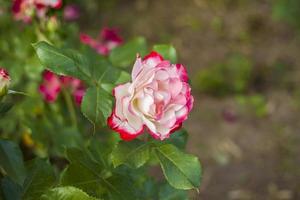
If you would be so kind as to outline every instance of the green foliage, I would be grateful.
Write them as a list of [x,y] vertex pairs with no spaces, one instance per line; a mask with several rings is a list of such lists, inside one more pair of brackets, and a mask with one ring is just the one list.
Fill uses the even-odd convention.
[[299,19],[300,17],[300,2],[297,0],[274,0],[272,12],[274,19],[278,20],[283,20],[299,29],[300,27]]
[[90,152],[77,149],[67,149],[67,157],[71,164],[68,167],[63,174],[61,182],[62,185],[71,185],[79,188],[91,195],[97,197],[101,197],[106,196],[110,199],[125,199],[134,199],[134,192],[132,187],[128,184],[129,178],[116,173],[112,174],[109,171],[105,170],[103,164],[91,155]]
[[[56,199],[60,200],[77,199],[89,200],[96,199],[110,200],[147,199],[186,199],[188,194],[185,190],[199,187],[201,172],[200,164],[196,158],[183,152],[187,141],[187,132],[183,129],[173,133],[168,141],[156,141],[150,138],[136,139],[129,142],[121,141],[118,135],[109,130],[106,125],[107,117],[111,114],[113,102],[112,89],[117,85],[130,81],[131,77],[128,73],[136,58],[137,53],[143,56],[147,53],[147,45],[145,39],[141,37],[135,38],[112,50],[108,56],[99,55],[94,49],[79,46],[77,26],[68,25],[58,20],[57,25],[53,21],[34,18],[32,23],[21,26],[17,23],[10,23],[11,17],[8,12],[1,13],[0,26],[5,30],[5,34],[0,33],[1,44],[0,49],[1,56],[0,65],[8,69],[12,82],[10,91],[23,91],[28,95],[24,96],[16,95],[3,99],[0,105],[0,137],[13,140],[0,140],[0,197],[6,200]],[[71,97],[73,91],[66,86],[62,86],[63,95],[59,95],[56,101],[52,103],[45,103],[38,91],[39,86],[43,80],[41,74],[46,69],[58,75],[74,77],[83,81],[86,89],[81,106],[73,105],[72,99],[66,100],[66,96]],[[154,45],[153,50],[161,54],[173,63],[177,61],[176,49],[170,45]],[[168,182],[156,182],[155,177],[149,177],[149,167],[160,164]],[[5,9],[10,9],[10,4],[5,4]],[[13,112],[6,112],[14,105]],[[40,41],[31,46],[30,42]],[[73,51],[74,46],[81,51]],[[94,130],[91,125],[88,121],[92,122]],[[184,163],[190,163],[187,167]],[[18,144],[22,147],[21,151]]]
[[230,57],[226,62],[213,65],[209,68],[202,70],[201,69],[194,79],[195,85],[200,92],[221,96],[233,93],[241,93],[246,92],[249,86],[253,66],[248,58],[238,54]]
[[113,49],[109,56],[109,58],[113,65],[121,68],[125,68],[133,65],[137,53],[139,53],[141,55],[145,55],[147,48],[145,39],[141,37],[138,37],[117,48]]
[[160,186],[159,193],[159,200],[188,200],[188,193],[186,191],[182,190],[177,190],[172,187],[168,184],[167,183]]
[[[5,177],[1,179],[1,187],[3,195],[3,198],[6,200],[17,200],[21,199],[21,194],[22,190],[21,186],[14,182],[8,177]],[[1,198],[1,194],[0,192],[0,196]]]
[[169,60],[173,63],[176,63],[177,61],[177,55],[176,50],[172,45],[168,45],[163,44],[159,45],[154,45],[153,50],[161,54],[164,58],[165,59]]
[[74,187],[68,186],[66,187],[60,187],[54,188],[50,190],[45,194],[41,196],[41,200],[99,200],[101,199],[97,199],[86,194],[86,193],[79,189]]
[[256,95],[252,95],[246,96],[240,95],[236,97],[236,100],[240,106],[243,111],[248,113],[253,114],[258,117],[263,117],[267,115],[267,103],[265,97],[261,95],[257,94]]
[[54,185],[56,181],[56,177],[53,169],[51,165],[45,160],[37,158],[37,159],[33,160],[29,163],[28,164],[28,174],[24,182],[23,187],[22,195],[22,199],[27,200],[32,200],[39,199],[42,194]]
[[199,161],[197,157],[191,155],[185,154],[179,150],[175,146],[168,144],[162,145],[155,148],[155,152],[160,162],[162,169],[167,180],[174,188],[187,190],[188,189],[197,189],[200,185],[201,171],[201,167]]
[[112,106],[112,99],[111,95],[107,93],[104,89],[97,87],[92,87],[88,88],[84,97],[81,105],[81,109],[83,113],[91,122],[95,124],[102,123],[103,127],[106,123],[106,120],[109,116],[111,114]]
[[61,75],[65,75],[75,77],[80,79],[89,80],[90,77],[91,79],[91,75],[88,71],[88,66],[86,66],[87,61],[82,57],[83,56],[72,51],[62,50],[51,45],[43,41],[37,43],[33,45],[40,60],[43,65],[51,71],[57,74]]
[[112,153],[112,159],[114,167],[116,167],[122,164],[125,164],[133,168],[138,168],[145,164],[149,158],[150,152],[150,143],[148,143],[138,140],[134,140],[130,142],[121,141],[117,146]]
[[26,172],[26,170],[24,166],[22,153],[19,147],[14,143],[10,141],[6,140],[0,140],[0,167],[3,169],[7,176],[8,176],[12,179],[17,183],[21,185],[23,182],[25,178]]

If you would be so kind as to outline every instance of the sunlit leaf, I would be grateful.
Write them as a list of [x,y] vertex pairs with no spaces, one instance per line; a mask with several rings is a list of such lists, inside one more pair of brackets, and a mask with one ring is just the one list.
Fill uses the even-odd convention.
[[65,187],[60,187],[54,188],[48,191],[46,194],[42,195],[41,200],[101,200],[90,196],[81,190],[77,188],[71,186],[67,186]]
[[111,114],[112,106],[112,96],[103,89],[99,87],[92,87],[88,88],[83,98],[81,106],[81,110],[85,117],[87,117],[93,124],[97,124],[99,123],[103,125],[107,124],[106,123],[106,120],[109,116]]
[[133,168],[138,168],[145,164],[149,158],[150,150],[150,148],[149,143],[144,142],[140,140],[135,140],[128,142],[122,141],[118,144],[112,153],[112,159],[114,167],[116,167],[122,164],[125,164]]
[[174,146],[170,144],[165,144],[155,148],[155,152],[160,162],[161,167],[166,178],[170,185],[177,189],[196,189],[200,186],[201,174],[201,168],[200,163],[197,157],[187,154],[182,152]]

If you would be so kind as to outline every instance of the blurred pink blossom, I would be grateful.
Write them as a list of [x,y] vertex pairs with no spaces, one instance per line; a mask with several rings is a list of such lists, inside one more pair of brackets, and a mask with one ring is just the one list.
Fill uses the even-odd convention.
[[100,32],[99,36],[95,39],[88,35],[84,33],[81,33],[80,35],[80,39],[81,43],[85,44],[96,50],[99,54],[104,55],[108,55],[111,50],[116,47],[122,44],[123,43],[123,39],[120,36],[117,29],[116,28],[112,28],[104,27]]
[[35,14],[40,18],[44,17],[48,9],[49,8],[60,9],[62,5],[62,0],[13,0],[12,8],[12,12],[16,20],[21,20],[26,23],[30,23],[32,18]]
[[52,103],[50,102],[55,102],[61,90],[61,83],[58,76],[51,72],[47,70],[48,71],[44,71],[43,76],[43,83],[40,85],[39,90],[45,100],[46,101]]
[[47,70],[43,73],[43,83],[40,85],[39,90],[45,100],[46,101],[50,103],[55,102],[57,98],[60,93],[62,88],[68,89],[72,94],[75,102],[76,104],[80,105],[83,97],[85,93],[85,86],[82,81],[76,78],[71,77],[67,76],[59,76]]
[[80,16],[80,10],[79,6],[78,6],[74,4],[69,4],[71,5],[67,5],[64,9],[64,11],[63,15],[65,20],[69,21],[73,21],[77,20]]

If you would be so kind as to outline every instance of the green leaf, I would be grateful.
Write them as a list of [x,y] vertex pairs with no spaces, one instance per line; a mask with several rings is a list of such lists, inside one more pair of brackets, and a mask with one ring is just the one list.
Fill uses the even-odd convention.
[[116,167],[122,164],[128,165],[129,167],[134,168],[138,168],[145,164],[149,158],[150,150],[150,148],[149,143],[146,143],[140,140],[134,140],[129,142],[121,141],[112,152],[112,160],[114,167]]
[[21,185],[22,185],[25,178],[26,174],[25,166],[24,166],[22,153],[19,147],[16,143],[6,140],[0,140],[0,168],[2,168],[7,175],[17,183]]
[[82,80],[90,81],[91,75],[89,71],[88,61],[81,55],[72,51],[62,50],[51,45],[43,41],[33,44],[33,45],[39,58],[41,62],[46,68],[55,73],[60,75],[64,75],[76,77]]
[[197,157],[190,155],[186,154],[182,152],[174,146],[170,144],[165,144],[155,148],[155,152],[160,162],[161,167],[166,178],[170,185],[177,189],[185,189],[183,190],[192,189],[196,189],[200,186],[201,174],[201,168],[200,163]]
[[176,63],[177,61],[177,56],[176,49],[171,45],[162,44],[160,45],[154,45],[153,50],[157,52],[163,56],[165,60],[166,59],[169,60],[173,63]]
[[99,186],[103,178],[102,177],[103,165],[95,160],[86,152],[80,149],[76,148],[68,148],[66,154],[67,152],[67,157],[70,162],[70,164],[63,173],[61,183],[64,186],[72,186],[77,187],[88,193],[88,194],[93,196],[100,197],[105,190]]
[[9,177],[5,177],[1,179],[1,187],[3,194],[5,200],[21,200],[21,194],[22,190],[21,186],[12,181]]
[[1,117],[10,110],[13,106],[13,104],[11,103],[1,102],[0,105],[0,117]]
[[160,186],[159,193],[159,200],[189,200],[187,191],[183,190],[179,190],[175,189],[168,184],[167,183],[165,184]]
[[112,173],[103,169],[102,163],[98,161],[100,159],[95,159],[91,154],[85,151],[78,149],[67,149],[67,157],[71,164],[67,168],[62,177],[61,182],[62,185],[70,185],[81,189],[90,195],[97,197],[105,196],[109,196],[111,200],[120,200],[135,199],[133,189],[129,183],[129,178],[116,174],[112,174]]
[[113,65],[119,67],[124,68],[128,67],[133,64],[137,53],[138,53],[142,55],[146,54],[147,48],[146,42],[144,38],[138,37],[121,46],[114,48],[111,52],[109,56],[109,58]]
[[187,142],[188,138],[188,134],[186,130],[182,128],[182,129],[179,130],[171,134],[169,139],[166,142],[170,143],[174,145],[178,148],[183,150],[184,149],[185,149]]
[[106,120],[109,116],[111,114],[112,108],[112,96],[103,89],[98,87],[91,87],[89,88],[88,88],[83,98],[81,106],[81,110],[85,117],[94,124],[100,123],[104,126],[106,124]]
[[[106,168],[104,169],[111,169],[112,167],[112,162],[110,157],[113,150],[117,142],[116,140],[112,141],[113,140],[109,141],[108,139],[101,138],[101,140],[98,138],[94,137],[92,138],[91,139],[89,149],[94,158],[99,162]],[[109,135],[113,135],[115,134],[111,134]]]
[[56,178],[54,171],[52,167],[49,163],[48,161],[41,159],[38,158],[31,161],[28,166],[28,174],[24,182],[23,187],[23,192],[22,199],[27,200],[32,200],[39,199],[42,194],[55,184]]
[[81,190],[77,188],[71,186],[67,186],[65,187],[60,187],[54,188],[48,191],[46,194],[42,195],[41,200],[101,200],[90,196]]

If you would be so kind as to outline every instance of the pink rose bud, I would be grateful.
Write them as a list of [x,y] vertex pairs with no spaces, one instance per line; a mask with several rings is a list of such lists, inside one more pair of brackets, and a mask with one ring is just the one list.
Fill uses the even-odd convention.
[[188,83],[188,76],[185,67],[180,64],[171,64],[169,60],[164,60],[162,56],[156,52],[152,52],[143,59],[138,56],[132,70],[132,81],[118,86],[114,88],[113,93],[115,100],[115,104],[113,112],[107,121],[109,126],[114,130],[118,132],[123,140],[130,140],[135,138],[143,132],[144,128],[147,128],[150,134],[156,139],[162,140],[168,138],[172,132],[180,128],[187,117],[192,108],[194,99],[191,93],[191,89]]
[[10,77],[8,73],[4,68],[0,68],[0,98],[4,97],[6,95],[8,91],[8,87],[10,83]]
[[69,21],[73,21],[77,20],[80,16],[80,10],[79,6],[78,6],[74,4],[70,4],[72,5],[68,5],[64,8],[64,12],[63,15],[65,20]]

